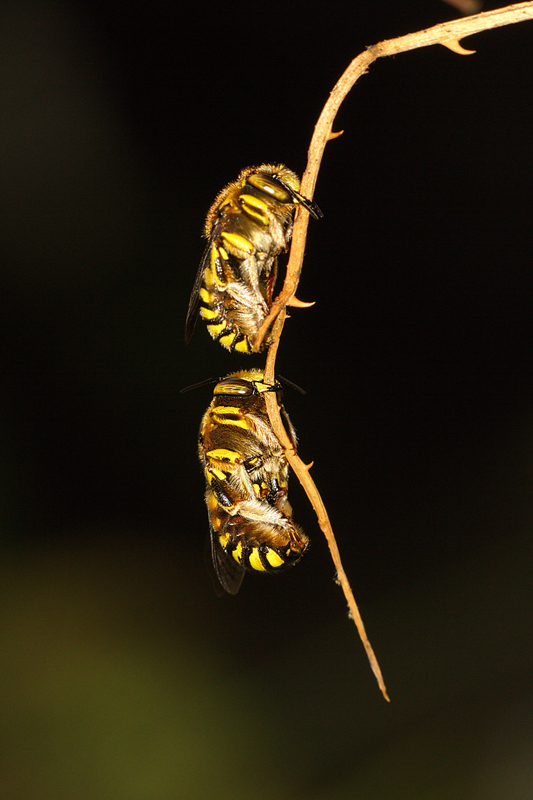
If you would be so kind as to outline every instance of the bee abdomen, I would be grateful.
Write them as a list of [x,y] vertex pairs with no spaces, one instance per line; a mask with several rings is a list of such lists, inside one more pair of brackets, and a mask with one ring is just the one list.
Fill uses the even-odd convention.
[[[253,349],[255,336],[247,335],[234,320],[235,312],[232,308],[234,304],[238,306],[226,290],[222,280],[214,268],[208,268],[205,272],[201,287],[199,291],[199,298],[200,302],[199,313],[206,323],[208,331],[213,339],[214,339],[231,352],[250,353]],[[234,280],[233,285],[238,284]],[[218,275],[215,280],[214,275]]]
[[[279,547],[267,544],[253,544],[240,538],[228,541],[224,548],[241,566],[248,570],[263,572],[275,572],[292,566],[301,558],[308,546],[308,540],[303,541],[297,548],[290,544]],[[221,543],[225,537],[221,536]]]
[[250,337],[240,332],[232,321],[227,316],[222,302],[218,302],[215,295],[206,291],[205,294],[201,295],[202,304],[199,311],[200,315],[206,322],[208,331],[213,339],[219,342],[220,344],[231,352],[237,351],[238,352],[248,353],[252,351],[254,342]]

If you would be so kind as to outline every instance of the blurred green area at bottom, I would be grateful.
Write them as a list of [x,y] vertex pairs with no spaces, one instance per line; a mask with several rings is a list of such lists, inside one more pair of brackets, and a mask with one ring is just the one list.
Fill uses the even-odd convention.
[[286,610],[295,617],[295,636],[268,653],[269,607],[257,603],[257,630],[244,631],[243,637],[258,638],[260,656],[241,658],[238,648],[224,646],[224,618],[234,618],[239,625],[239,605],[264,596],[258,583],[236,601],[222,602],[199,587],[197,574],[178,575],[164,553],[133,538],[126,552],[116,545],[64,543],[23,552],[6,551],[2,558],[0,721],[0,794],[4,800],[165,800],[215,797],[368,799],[423,800],[517,800],[532,795],[533,717],[530,576],[531,552],[527,537],[519,537],[451,573],[431,577],[363,612],[391,693],[391,706],[382,701],[339,595],[340,614],[299,635],[297,623],[307,607]]

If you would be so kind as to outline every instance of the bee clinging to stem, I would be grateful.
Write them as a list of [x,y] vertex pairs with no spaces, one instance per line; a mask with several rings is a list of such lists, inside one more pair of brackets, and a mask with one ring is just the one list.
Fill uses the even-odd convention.
[[[202,419],[199,437],[199,456],[206,480],[206,501],[208,512],[212,557],[216,575],[223,589],[230,594],[236,594],[240,587],[245,571],[274,572],[297,562],[308,547],[308,538],[292,520],[292,510],[287,497],[288,465],[282,446],[273,431],[267,414],[264,394],[271,391],[280,392],[282,386],[265,384],[263,371],[257,369],[234,373],[219,381],[214,388],[213,399]],[[296,446],[296,434],[287,414],[281,407],[282,418],[291,442]]]
[[[188,308],[185,331],[186,342],[190,341],[198,315],[204,319],[211,336],[230,351],[251,353],[258,330],[270,310],[277,273],[277,256],[288,249],[291,236],[294,212],[300,204],[315,218],[321,217],[322,213],[316,204],[299,193],[300,180],[294,172],[283,165],[264,164],[242,170],[237,180],[229,184],[219,193],[207,215],[204,232],[208,242],[197,273]],[[265,349],[269,342],[267,336],[260,349]]]

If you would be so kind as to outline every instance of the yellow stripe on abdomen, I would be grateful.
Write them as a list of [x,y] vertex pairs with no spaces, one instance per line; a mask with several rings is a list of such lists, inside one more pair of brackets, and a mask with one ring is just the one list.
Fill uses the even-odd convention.
[[285,564],[285,561],[273,550],[269,548],[266,553],[266,558],[268,562],[272,568],[278,568]]
[[232,555],[235,560],[241,565],[242,565],[242,551],[243,549],[242,542],[239,542],[234,550],[233,549]]
[[266,571],[265,567],[261,560],[259,550],[257,547],[254,547],[251,552],[248,558],[250,568],[256,571]]

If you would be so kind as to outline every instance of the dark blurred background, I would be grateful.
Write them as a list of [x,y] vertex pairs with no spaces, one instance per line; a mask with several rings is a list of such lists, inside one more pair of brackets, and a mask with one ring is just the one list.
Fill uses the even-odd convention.
[[279,371],[308,390],[305,398],[288,390],[284,399],[332,519],[345,565],[393,700],[389,707],[379,694],[334,575],[326,544],[300,487],[291,482],[295,517],[312,539],[312,547],[297,569],[278,577],[247,576],[237,598],[217,599],[202,561],[207,522],[195,449],[199,420],[210,399],[210,387],[180,396],[181,387],[264,361],[232,356],[213,344],[202,325],[185,349],[182,324],[201,252],[203,218],[216,193],[246,165],[282,161],[301,173],[312,130],[330,90],[351,59],[367,45],[451,19],[458,13],[438,0],[255,4],[4,0],[0,9],[0,359],[0,565],[2,596],[0,611],[0,795],[7,800],[162,800],[216,797],[432,800],[520,800],[533,795],[533,612],[531,599],[533,439],[532,322],[533,24],[525,23],[482,34],[463,42],[478,53],[465,58],[435,46],[376,63],[352,91],[334,125],[345,134],[328,145],[315,196],[326,216],[311,226],[299,297],[318,301],[311,310],[293,310],[280,346]]

